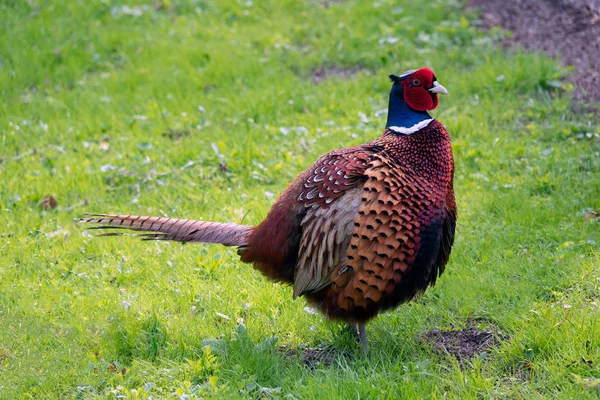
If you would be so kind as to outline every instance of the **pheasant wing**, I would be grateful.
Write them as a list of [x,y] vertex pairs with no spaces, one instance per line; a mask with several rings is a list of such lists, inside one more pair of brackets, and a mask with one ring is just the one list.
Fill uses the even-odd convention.
[[297,200],[304,204],[305,213],[300,223],[302,232],[294,276],[294,297],[320,290],[331,282],[332,271],[345,259],[345,252],[350,240],[354,219],[361,201],[362,186],[365,180],[364,172],[369,166],[372,156],[379,149],[365,146],[331,152],[320,158],[301,178],[302,189]]

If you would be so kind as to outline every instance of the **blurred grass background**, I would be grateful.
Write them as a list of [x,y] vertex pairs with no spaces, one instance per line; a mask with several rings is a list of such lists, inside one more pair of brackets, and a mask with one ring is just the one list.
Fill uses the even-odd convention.
[[[539,55],[502,51],[500,31],[482,32],[475,27],[478,17],[456,1],[433,1],[418,5],[409,1],[32,1],[0,1],[0,138],[0,398],[162,398],[166,397],[249,398],[597,398],[600,381],[600,289],[598,211],[600,207],[600,125],[594,116],[573,113],[561,79],[565,73],[554,61]],[[372,140],[383,131],[389,86],[387,75],[428,65],[450,92],[433,114],[451,131],[456,159],[456,193],[459,209],[457,240],[446,273],[422,299],[376,318],[368,327],[372,353],[364,358],[336,324],[304,311],[304,300],[292,301],[290,288],[272,284],[238,260],[234,249],[93,238],[73,221],[87,211],[182,217],[258,224],[285,185],[324,152]],[[474,324],[511,338],[464,365],[435,351],[422,337],[432,329],[464,328]],[[290,349],[331,345],[337,351],[330,366],[308,367],[299,359],[282,356],[281,346]],[[203,340],[221,338],[206,349]]]

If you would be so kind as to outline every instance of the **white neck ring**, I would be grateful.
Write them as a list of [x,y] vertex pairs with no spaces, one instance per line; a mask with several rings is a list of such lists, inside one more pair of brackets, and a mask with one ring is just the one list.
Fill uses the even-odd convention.
[[419,122],[410,127],[388,126],[390,127],[386,128],[396,133],[408,135],[416,132],[429,125],[434,119],[430,118]]

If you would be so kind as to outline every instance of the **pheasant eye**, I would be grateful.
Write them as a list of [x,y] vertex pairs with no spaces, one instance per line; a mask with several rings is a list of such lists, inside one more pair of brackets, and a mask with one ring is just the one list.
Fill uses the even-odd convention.
[[419,86],[420,84],[420,80],[418,79],[413,79],[412,84],[415,86]]

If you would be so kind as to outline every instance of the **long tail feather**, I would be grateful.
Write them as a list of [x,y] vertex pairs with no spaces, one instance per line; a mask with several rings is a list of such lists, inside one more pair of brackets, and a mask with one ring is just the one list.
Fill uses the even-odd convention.
[[219,243],[228,246],[247,246],[249,235],[254,227],[229,223],[221,223],[182,219],[141,216],[98,214],[86,214],[84,218],[79,219],[79,222],[97,224],[88,229],[110,229],[111,231],[98,236],[121,236],[126,234],[112,230],[130,230],[144,232],[138,235],[143,240],[167,240],[185,242]]

